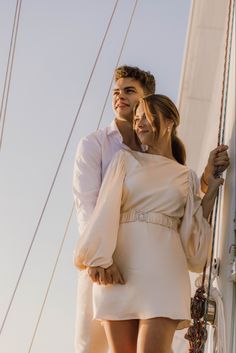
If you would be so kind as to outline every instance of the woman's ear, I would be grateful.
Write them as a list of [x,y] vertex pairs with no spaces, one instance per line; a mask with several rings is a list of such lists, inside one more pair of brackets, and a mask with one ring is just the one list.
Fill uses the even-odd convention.
[[173,120],[169,119],[167,119],[166,124],[167,131],[170,133],[172,131],[174,124]]
[[174,125],[174,121],[172,119],[168,119],[168,127],[169,125],[171,129],[172,129]]

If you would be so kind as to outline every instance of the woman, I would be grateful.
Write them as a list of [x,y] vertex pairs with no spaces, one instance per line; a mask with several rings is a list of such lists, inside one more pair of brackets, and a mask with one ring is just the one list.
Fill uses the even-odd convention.
[[[185,165],[185,149],[176,134],[176,128],[179,124],[179,114],[174,104],[169,98],[162,95],[149,95],[141,100],[135,110],[134,117],[134,128],[140,143],[147,146],[147,153],[132,151],[121,151],[116,154],[108,169],[101,188],[95,209],[87,226],[80,238],[76,252],[76,265],[81,268],[97,268],[93,292],[94,308],[94,317],[103,322],[111,353],[170,353],[174,330],[188,327],[190,319],[190,283],[188,270],[201,272],[207,259],[210,240],[210,228],[207,219],[212,209],[217,191],[223,180],[211,177],[208,181],[208,190],[202,201],[199,195],[199,185],[197,175]],[[118,266],[121,276],[116,279],[109,278],[109,268],[114,262]]]

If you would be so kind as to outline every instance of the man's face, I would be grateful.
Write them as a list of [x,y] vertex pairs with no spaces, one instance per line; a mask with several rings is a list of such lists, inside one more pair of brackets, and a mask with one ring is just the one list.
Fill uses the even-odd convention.
[[144,91],[140,83],[136,80],[132,78],[121,78],[116,81],[113,91],[112,105],[115,112],[117,118],[123,119],[131,122],[133,118],[133,110],[134,106],[138,103],[139,99],[144,96]]

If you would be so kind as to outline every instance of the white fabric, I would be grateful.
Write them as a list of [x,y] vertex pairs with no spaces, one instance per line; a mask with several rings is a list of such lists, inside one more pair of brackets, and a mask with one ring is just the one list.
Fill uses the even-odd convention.
[[211,289],[211,298],[216,301],[216,306],[217,310],[216,313],[215,334],[214,350],[212,350],[212,352],[217,353],[224,353],[227,351],[226,346],[226,335],[225,318],[223,300],[222,296],[219,290],[215,287],[214,287],[212,288]]
[[130,150],[128,146],[123,143],[123,139],[118,129],[114,120],[113,120],[111,124],[103,130],[99,130],[81,139],[78,145],[75,161],[73,179],[73,189],[77,214],[79,229],[80,233],[87,222],[95,206],[103,178],[107,168],[115,153],[122,149]]
[[[119,151],[110,164],[102,184],[95,209],[81,236],[77,246],[76,259],[77,265],[86,266],[101,266],[105,268],[111,265],[114,257],[126,281],[126,285],[117,285],[103,286],[94,284],[94,306],[96,319],[121,320],[139,318],[143,319],[162,316],[183,320],[178,328],[186,327],[190,318],[190,282],[188,272],[188,268],[193,271],[201,271],[207,259],[210,237],[210,227],[207,221],[203,218],[201,202],[199,195],[199,182],[194,172],[175,161],[159,155],[153,155],[130,151]],[[120,215],[134,210],[142,217],[128,219],[120,224]],[[181,219],[179,232],[169,218],[173,218],[173,222]],[[158,217],[154,217],[152,213],[158,213]]]
[[[79,228],[79,232],[81,233],[93,211],[101,185],[103,177],[110,162],[116,152],[122,149],[131,150],[123,142],[122,137],[114,120],[109,126],[102,130],[97,131],[82,139],[79,143],[76,155],[75,162],[73,180],[73,188]],[[75,353],[107,353],[108,351],[106,339],[103,331],[101,331],[101,325],[96,321],[92,319],[93,315],[92,302],[92,284],[85,271],[79,271],[78,276],[78,282],[75,331]]]
[[[73,179],[73,190],[75,201],[77,220],[78,218],[79,233],[82,232],[88,220],[92,213],[96,203],[103,177],[109,164],[115,153],[121,149],[125,149],[129,150],[129,147],[123,144],[123,140],[114,120],[112,123],[103,130],[99,130],[80,140],[77,150],[75,161]],[[92,283],[85,271],[79,271],[78,278],[75,329],[75,353],[108,353],[108,347],[103,329],[99,322],[92,320],[93,315],[92,300]]]

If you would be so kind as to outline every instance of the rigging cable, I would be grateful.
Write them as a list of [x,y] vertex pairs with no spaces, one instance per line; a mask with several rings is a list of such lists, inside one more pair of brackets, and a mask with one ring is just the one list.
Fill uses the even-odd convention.
[[[207,340],[207,334],[208,312],[211,288],[212,276],[213,263],[215,244],[217,225],[217,220],[219,213],[219,203],[221,194],[218,189],[214,209],[210,217],[210,222],[213,228],[211,246],[211,250],[208,281],[207,287],[205,283],[207,263],[204,267],[202,277],[201,286],[197,289],[191,304],[191,315],[194,323],[189,327],[185,337],[189,342],[189,352],[194,353],[203,353],[205,349],[205,345]],[[230,67],[231,57],[232,39],[234,12],[235,0],[229,0],[227,19],[227,26],[225,50],[224,61],[221,97],[217,143],[218,147],[224,141],[226,118],[226,111],[228,95],[228,90]],[[215,173],[215,177],[220,177],[221,171],[218,167]]]
[[[222,87],[221,105],[220,110],[220,117],[218,133],[218,143],[217,141],[218,146],[224,143],[225,132],[226,114],[226,110],[228,95],[228,86],[229,78],[228,80],[229,73],[231,56],[232,42],[232,32],[229,38],[230,26],[231,15],[232,13],[231,32],[233,30],[233,26],[234,10],[235,0],[233,2],[233,6],[231,6],[232,0],[230,0],[229,7],[228,20],[226,40],[224,67]],[[210,295],[211,279],[213,263],[214,248],[216,233],[217,218],[219,205],[219,189],[218,191],[216,201],[214,214],[213,229],[213,235],[211,251],[211,255],[209,272],[209,276],[207,294],[207,298],[208,300]],[[228,43],[230,40],[230,47],[228,53]],[[219,176],[219,172],[217,170],[217,176]],[[227,65],[228,63],[228,69],[226,72]],[[229,52],[229,59],[228,57]],[[226,87],[226,92],[225,90]]]
[[100,55],[106,38],[116,9],[118,4],[119,0],[117,0],[114,7],[108,24],[97,54],[93,67],[91,72],[81,101],[77,112],[75,117],[64,148],[61,156],[55,173],[48,193],[42,210],[35,229],[34,234],[29,247],[24,261],[15,286],[8,306],[2,323],[0,329],[0,336],[3,329],[16,293],[18,287],[26,265],[29,256],[41,223],[44,214],[51,195],[53,189],[63,160],[71,138],[73,132],[78,119],[81,108],[89,87],[92,77],[98,61]]
[[[225,129],[227,108],[228,92],[229,80],[230,64],[231,60],[232,38],[234,18],[234,14],[235,0],[229,0],[228,17],[227,26],[226,41],[224,63],[223,75],[222,86],[221,103],[220,108],[220,115],[218,133],[218,138],[217,145],[223,144],[225,136]],[[204,318],[204,323],[205,329],[207,324],[207,319],[208,307],[210,296],[212,277],[212,272],[214,256],[215,240],[216,236],[217,220],[219,213],[219,209],[220,193],[218,189],[214,210],[213,225],[213,232],[211,249],[211,253],[209,271],[207,293],[207,298],[205,307]],[[216,176],[219,177],[220,175],[220,171],[216,171]],[[203,345],[203,351],[205,346],[205,341]]]
[[[33,345],[34,341],[38,328],[42,315],[47,299],[52,282],[61,253],[66,238],[68,234],[68,231],[72,216],[75,206],[74,201],[70,212],[69,217],[63,237],[56,260],[49,282],[43,302],[41,307],[36,325],[33,334],[29,348],[27,352],[28,353],[30,353]],[[132,12],[128,26],[123,42],[119,55],[116,65],[116,67],[119,63],[126,41],[130,28],[134,15],[138,0],[135,0],[135,3],[134,8]],[[110,91],[113,80],[113,78],[112,78],[105,101],[100,118],[98,123],[97,130],[99,129],[104,111]]]
[[[224,316],[222,296],[218,289],[212,286],[211,296],[217,303],[218,310],[219,312],[217,316],[218,317],[215,337],[216,341],[216,345],[220,352],[222,351],[226,351],[226,330]],[[225,85],[225,99],[222,103],[221,109],[223,113],[223,122],[221,131],[221,135],[218,135],[218,140],[220,140],[220,144],[224,143],[225,130],[226,122],[227,106],[229,85],[230,69],[232,48],[234,27],[235,4],[235,0],[234,0],[232,5],[232,9],[231,11],[232,15],[230,33],[229,45],[228,64],[226,76],[227,77]],[[234,315],[233,308],[234,310],[235,292],[235,283],[233,283],[232,305],[231,322],[231,336],[229,341],[230,351],[233,351],[233,332],[235,323],[234,322]],[[218,204],[222,206],[223,194],[223,190],[220,190]],[[218,240],[215,249],[216,258],[218,258],[219,248],[219,242]],[[225,71],[226,67],[227,55],[225,55]],[[220,230],[214,229],[214,232],[219,232]],[[222,221],[220,217],[218,223]],[[221,212],[218,208],[218,214]],[[211,281],[213,283],[214,277],[213,275],[213,280]],[[209,290],[209,297],[210,295],[210,288]],[[222,91],[223,93],[223,86]],[[215,217],[216,219],[216,212]]]
[[8,56],[6,72],[5,77],[2,97],[1,101],[0,112],[0,124],[2,119],[2,125],[0,129],[0,152],[1,150],[2,144],[5,124],[7,108],[9,95],[10,86],[14,60],[16,43],[18,31],[20,15],[21,11],[22,0],[17,0],[16,5],[14,18],[12,31],[10,44]]
[[58,263],[62,250],[65,240],[67,236],[70,223],[74,209],[74,204],[70,212],[69,218],[67,222],[65,230],[60,246],[58,253],[49,282],[43,302],[40,310],[35,328],[33,334],[28,351],[28,353],[30,353],[32,348],[33,344],[37,331],[41,318],[47,299],[56,270]]
[[[230,69],[232,49],[233,37],[234,26],[235,6],[235,0],[233,0],[232,7],[230,1],[229,10],[228,29],[226,39],[225,59],[224,74],[226,78],[225,82],[222,83],[222,97],[224,93],[225,98],[221,103],[221,114],[223,114],[223,123],[220,123],[219,126],[218,143],[223,145],[225,138],[225,130],[226,122],[227,106],[229,86]],[[233,351],[233,332],[235,325],[234,320],[234,316],[233,309],[234,311],[235,291],[235,283],[233,283],[232,303],[231,324],[231,332],[229,344],[230,351]],[[227,341],[226,340],[225,335],[222,335],[224,341],[220,342],[219,334],[222,334],[226,332],[226,328],[219,327],[219,325],[225,325],[225,322],[222,320],[223,316],[218,315],[218,330],[223,332],[216,332],[217,342],[226,349],[225,346]],[[218,192],[217,207],[214,216],[214,222],[213,237],[216,232],[217,212],[219,214],[220,210],[219,205],[222,205],[222,196],[223,190],[222,189],[220,193]],[[212,276],[213,256],[214,246],[212,246],[211,255],[211,266],[209,274],[208,288],[207,299],[207,306],[210,295],[211,277]],[[212,287],[213,291],[218,294],[218,302],[221,303],[221,307],[223,308],[223,303],[219,291],[217,293],[216,288]],[[228,63],[227,72],[226,71],[226,63]],[[230,17],[232,17],[231,20],[231,26],[230,23]],[[223,87],[225,85],[225,93]],[[230,31],[230,37],[229,35],[228,31]],[[219,320],[220,316],[221,318],[220,322]],[[227,48],[229,44],[229,49]],[[218,212],[216,211],[218,207]],[[221,347],[216,347],[219,349]]]
[[[123,49],[125,45],[126,41],[131,25],[134,15],[135,11],[137,6],[138,0],[135,0],[135,4],[132,12],[128,26],[124,39],[120,52],[118,58],[117,62],[115,67],[118,67],[122,53],[123,53]],[[108,99],[113,82],[113,77],[112,77],[108,90],[107,96],[106,96],[104,104],[102,110],[99,120],[97,128],[97,131],[100,126],[103,116]]]

